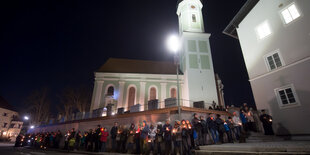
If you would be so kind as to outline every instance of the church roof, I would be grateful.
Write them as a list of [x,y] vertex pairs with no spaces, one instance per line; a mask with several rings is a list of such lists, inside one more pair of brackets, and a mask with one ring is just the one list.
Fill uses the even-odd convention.
[[173,62],[155,61],[140,60],[128,59],[113,58],[109,58],[104,65],[103,64],[97,72],[117,73],[133,73],[152,74],[176,74],[176,66]]
[[0,96],[0,108],[6,109],[14,111],[17,111],[13,108],[14,107],[10,105],[4,98]]

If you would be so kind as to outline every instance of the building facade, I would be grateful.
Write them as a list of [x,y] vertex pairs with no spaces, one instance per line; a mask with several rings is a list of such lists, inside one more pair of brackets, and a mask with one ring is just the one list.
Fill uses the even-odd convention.
[[15,141],[22,128],[23,122],[18,119],[18,112],[15,111],[14,108],[11,107],[5,99],[0,96],[0,136],[4,138],[8,138],[12,141]]
[[273,116],[273,123],[275,132],[280,135],[292,134],[296,135],[301,134],[310,134],[310,125],[300,120],[310,117],[310,80],[310,72],[309,74],[310,64],[310,1],[306,0],[248,0],[238,13],[225,29],[224,33],[239,39],[249,76],[249,80],[251,84],[257,108],[260,109],[267,109],[269,113]]
[[[95,82],[91,107],[91,111],[99,108],[103,108],[112,103],[114,106],[114,111],[119,108],[124,108],[125,111],[130,110],[130,107],[138,104],[142,106],[140,110],[149,110],[148,103],[153,100],[157,100],[159,104],[157,108],[165,108],[165,99],[173,99],[177,97],[177,84],[176,65],[171,62],[159,62],[139,60],[119,59],[110,58],[95,74]],[[182,42],[182,48],[179,52],[180,71],[179,80],[179,93],[181,106],[192,107],[194,102],[203,102],[205,107],[210,106],[213,101],[218,103],[218,97],[209,40],[210,34],[205,32],[203,18],[201,10],[203,6],[200,0],[184,0],[178,2],[177,13],[179,21],[179,36]]]

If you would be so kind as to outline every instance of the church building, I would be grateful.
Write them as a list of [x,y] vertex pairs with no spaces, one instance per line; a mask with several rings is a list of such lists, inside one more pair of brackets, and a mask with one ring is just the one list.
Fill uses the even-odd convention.
[[[92,112],[97,110],[104,109],[110,105],[114,114],[120,109],[124,111],[143,111],[147,110],[165,108],[176,102],[177,94],[177,66],[172,62],[164,62],[126,59],[110,58],[106,62],[100,69],[95,72],[95,80],[92,101],[90,110]],[[194,103],[199,103],[205,108],[209,107],[213,103],[219,103],[218,93],[213,66],[212,58],[209,40],[210,34],[205,32],[204,28],[203,15],[201,11],[203,6],[200,0],[183,0],[178,2],[177,13],[179,21],[179,35],[182,45],[179,55],[179,89],[180,105],[186,107],[194,107]]]

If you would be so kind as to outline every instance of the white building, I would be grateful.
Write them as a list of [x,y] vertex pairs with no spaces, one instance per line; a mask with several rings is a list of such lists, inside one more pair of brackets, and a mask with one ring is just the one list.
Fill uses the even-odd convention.
[[7,137],[11,139],[11,141],[15,141],[17,136],[20,132],[23,124],[23,122],[18,119],[18,114],[6,100],[0,96],[0,136],[3,137]]
[[258,109],[267,109],[273,117],[273,123],[275,132],[280,135],[289,134],[297,135],[300,134],[310,134],[310,124],[304,121],[310,117],[310,47],[310,0],[248,0],[225,29],[224,33],[233,37],[239,39],[249,76],[249,80],[251,84],[256,104]]
[[[141,110],[148,110],[148,101],[153,100],[158,100],[159,104],[158,108],[165,108],[164,100],[168,98],[176,98],[177,84],[176,67],[173,62],[159,62],[139,60],[119,59],[110,58],[95,74],[95,83],[91,107],[91,111],[105,107],[109,103],[115,104],[115,108],[124,108],[126,112],[132,106],[139,104],[141,105]],[[209,40],[210,34],[204,32],[203,16],[201,12],[202,4],[199,0],[184,0],[178,2],[177,14],[179,19],[179,34],[183,44],[180,54],[180,67],[181,75],[179,76],[180,82],[180,92],[181,106],[193,107],[193,102],[203,101],[206,107],[210,106],[214,100],[218,104],[218,99]]]

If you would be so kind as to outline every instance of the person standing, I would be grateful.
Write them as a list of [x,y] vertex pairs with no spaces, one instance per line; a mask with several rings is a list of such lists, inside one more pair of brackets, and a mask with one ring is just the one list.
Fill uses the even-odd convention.
[[212,115],[213,114],[209,114],[209,117],[207,119],[207,124],[209,128],[209,130],[211,134],[212,138],[214,144],[218,142],[219,140],[219,134],[217,130],[217,126],[214,120],[214,117],[210,115]]
[[237,112],[233,112],[233,117],[232,119],[234,127],[234,131],[236,139],[237,140],[239,140],[241,132],[242,127],[242,123],[239,116],[238,117]]
[[170,120],[166,120],[166,122],[164,126],[163,127],[164,133],[165,149],[165,154],[167,155],[171,154],[171,149],[172,145],[171,147],[172,143],[170,142],[172,142],[171,135],[172,126],[170,124]]
[[156,136],[155,140],[157,148],[156,153],[158,154],[162,154],[161,150],[163,139],[163,129],[162,122],[159,122],[157,123]]
[[207,125],[206,121],[205,121],[203,116],[200,116],[200,119],[202,127],[202,132],[201,130],[202,136],[202,140],[201,144],[204,145],[208,144],[207,143],[208,128]]
[[219,133],[219,139],[221,143],[224,143],[223,134],[224,136],[225,130],[224,121],[221,119],[219,113],[218,115],[217,113],[215,122],[217,125],[217,129]]
[[150,144],[148,153],[149,155],[151,151],[153,155],[154,153],[155,155],[155,145],[156,131],[157,131],[156,126],[155,128],[153,124],[151,124],[149,129],[148,138],[149,136],[148,143]]
[[190,136],[189,129],[188,125],[187,125],[185,120],[183,120],[181,121],[182,137],[182,153],[186,155],[190,155],[191,154],[190,147]]
[[118,123],[116,122],[114,122],[114,126],[112,127],[110,131],[112,144],[112,151],[116,151],[116,140],[118,129]]
[[195,145],[195,149],[199,149],[199,145],[202,143],[200,143],[202,139],[202,130],[201,132],[202,128],[202,125],[200,119],[198,118],[198,114],[194,113],[193,117],[194,115],[194,118],[192,120],[192,124],[194,128],[194,132],[196,132],[197,136],[196,140],[194,137]]
[[101,128],[100,143],[101,141],[101,152],[105,152],[106,150],[107,137],[109,136],[108,130],[105,128]]
[[127,150],[129,154],[134,153],[134,149],[135,135],[136,134],[135,125],[132,123],[129,129],[127,143]]
[[142,123],[141,136],[140,135],[141,142],[140,144],[142,148],[141,149],[141,153],[143,154],[147,154],[148,146],[147,148],[148,139],[149,127],[146,122],[145,119]]
[[101,125],[97,125],[97,130],[96,128],[94,136],[95,148],[95,152],[99,152],[101,146],[100,141],[100,135],[99,135],[101,132]]
[[274,135],[274,134],[272,126],[272,117],[270,115],[266,114],[265,110],[262,110],[262,116],[261,114],[260,119],[263,125],[265,135]]
[[172,131],[174,139],[174,154],[181,154],[181,150],[182,136],[182,131],[181,126],[180,128],[181,123],[178,119],[177,121],[176,119],[174,127]]

